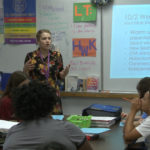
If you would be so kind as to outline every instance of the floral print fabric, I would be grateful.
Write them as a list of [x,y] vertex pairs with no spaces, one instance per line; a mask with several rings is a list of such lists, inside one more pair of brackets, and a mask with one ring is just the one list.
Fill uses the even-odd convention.
[[[25,59],[25,63],[30,59],[32,64],[36,65],[35,66],[34,70],[30,71],[29,74],[32,80],[33,79],[37,79],[41,81],[43,81],[47,80],[49,84],[57,90],[57,94],[59,98],[55,108],[54,109],[54,114],[61,114],[62,112],[61,104],[60,95],[59,87],[57,83],[58,83],[57,80],[59,80],[59,72],[63,70],[63,65],[62,54],[61,56],[60,52],[54,51],[49,50],[49,59],[48,56],[44,58],[41,58],[40,49],[36,50],[27,54]],[[48,73],[48,78],[47,76]]]

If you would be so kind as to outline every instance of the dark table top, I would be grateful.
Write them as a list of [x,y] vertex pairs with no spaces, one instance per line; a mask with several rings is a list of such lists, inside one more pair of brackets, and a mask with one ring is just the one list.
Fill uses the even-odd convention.
[[120,127],[119,124],[115,124],[117,125],[113,126],[111,130],[100,134],[100,135],[99,139],[91,141],[90,142],[93,148],[93,150],[124,150],[126,146],[125,142],[124,144],[123,135],[123,127]]
[[[124,150],[126,146],[125,142],[124,144],[123,135],[123,127],[121,127],[120,128],[119,123],[116,124],[111,127],[111,130],[108,131],[100,134],[99,139],[98,139],[91,141],[90,142],[93,148],[93,150]],[[2,150],[1,147],[3,145],[0,145],[0,150]]]

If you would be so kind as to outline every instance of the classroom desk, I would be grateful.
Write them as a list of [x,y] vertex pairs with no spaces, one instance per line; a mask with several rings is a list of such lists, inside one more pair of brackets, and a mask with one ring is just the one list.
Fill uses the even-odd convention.
[[[99,139],[93,140],[94,141],[89,141],[91,144],[93,148],[93,150],[124,150],[126,146],[125,142],[124,144],[123,135],[123,127],[120,126],[120,122],[118,122],[118,123],[112,126],[111,125],[111,130],[104,132],[100,134]],[[65,115],[63,120],[67,120],[65,119],[69,116],[67,115]],[[0,146],[0,150],[2,150],[1,148]]]
[[[100,135],[99,139],[91,141],[90,142],[91,146],[92,145],[93,150],[124,150],[126,146],[124,143],[123,138],[123,131],[122,133],[123,127],[120,127],[119,124],[117,124],[113,126],[111,130],[100,134]],[[1,150],[2,150],[1,146],[0,149]]]
[[93,148],[93,150],[124,150],[126,146],[126,145],[123,140],[123,127],[120,127],[118,123],[117,125],[114,125],[111,130],[100,134],[100,138],[97,140],[90,141],[91,144]]

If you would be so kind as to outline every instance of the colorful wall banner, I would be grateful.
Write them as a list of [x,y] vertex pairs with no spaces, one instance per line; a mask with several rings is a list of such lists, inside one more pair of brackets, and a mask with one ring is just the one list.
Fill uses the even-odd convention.
[[5,43],[10,44],[29,44],[36,43],[36,37],[35,39],[36,31],[36,0],[4,0],[4,29],[5,39]]
[[0,34],[3,34],[5,32],[3,31],[4,25],[4,21],[3,8],[0,8]]
[[[4,45],[4,16],[3,9],[1,6],[0,11],[0,49],[2,45],[3,43]],[[0,5],[2,5],[2,2],[0,2]]]
[[73,57],[80,57],[91,56],[96,57],[96,38],[81,38],[77,39],[72,39],[73,55]]
[[74,3],[73,8],[74,13],[73,11],[74,17],[74,22],[83,22],[92,21],[96,21],[97,13],[97,8],[91,3]]

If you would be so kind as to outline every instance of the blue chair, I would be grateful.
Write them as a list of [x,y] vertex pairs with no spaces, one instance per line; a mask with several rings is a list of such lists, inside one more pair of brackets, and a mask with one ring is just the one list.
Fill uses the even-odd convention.
[[0,80],[1,78],[0,83],[0,90],[4,91],[6,87],[8,80],[10,77],[12,73],[6,73],[0,72]]

